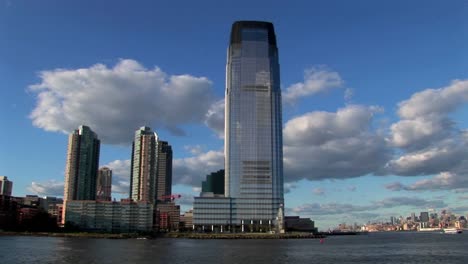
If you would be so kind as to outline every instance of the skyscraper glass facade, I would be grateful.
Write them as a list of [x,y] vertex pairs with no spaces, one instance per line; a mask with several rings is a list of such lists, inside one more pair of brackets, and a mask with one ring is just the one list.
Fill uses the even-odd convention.
[[237,204],[236,219],[241,220],[272,220],[277,217],[283,202],[282,134],[282,119],[278,53],[273,25],[267,22],[247,21],[240,21],[233,24],[227,59],[226,90],[225,133],[225,193],[227,197],[236,198]]
[[283,232],[284,204],[283,189],[282,116],[278,53],[273,25],[269,22],[249,21],[238,21],[233,24],[227,57],[226,76],[225,144],[225,168],[224,197],[201,193],[200,197],[195,197],[193,220],[195,230],[205,230],[220,231],[227,230],[237,232],[258,232],[274,231]]

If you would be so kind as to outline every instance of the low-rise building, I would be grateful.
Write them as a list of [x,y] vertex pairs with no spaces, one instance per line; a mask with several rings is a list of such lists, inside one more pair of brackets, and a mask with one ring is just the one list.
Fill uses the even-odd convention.
[[193,230],[193,210],[189,210],[180,216],[180,225],[181,229],[188,230]]
[[155,220],[156,218],[155,229],[161,231],[175,231],[179,230],[180,214],[180,206],[175,204],[174,202],[158,202],[156,205]]
[[65,223],[73,225],[84,230],[114,232],[148,232],[152,231],[153,225],[153,205],[146,202],[134,202],[128,199],[124,199],[120,202],[85,200],[71,200],[66,202]]
[[316,233],[318,231],[315,227],[314,221],[313,221],[309,218],[301,218],[298,216],[285,216],[285,230],[288,231],[310,232],[312,232]]

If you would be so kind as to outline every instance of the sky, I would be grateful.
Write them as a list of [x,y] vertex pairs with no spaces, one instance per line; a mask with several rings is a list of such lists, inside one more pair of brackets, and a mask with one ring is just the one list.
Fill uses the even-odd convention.
[[278,42],[283,102],[283,140],[286,214],[312,218],[321,231],[343,223],[365,223],[369,221],[389,221],[390,216],[407,216],[413,212],[449,210],[466,216],[468,212],[468,34],[468,3],[464,1],[291,1],[182,1],[19,1],[1,0],[0,5],[0,173],[14,182],[13,195],[62,196],[68,134],[82,124],[90,126],[101,139],[100,165],[113,168],[113,196],[119,199],[128,195],[130,156],[134,131],[144,125],[149,126],[173,147],[173,193],[181,194],[182,211],[190,209],[206,175],[223,168],[224,99],[226,54],[232,22],[240,20],[273,21]]

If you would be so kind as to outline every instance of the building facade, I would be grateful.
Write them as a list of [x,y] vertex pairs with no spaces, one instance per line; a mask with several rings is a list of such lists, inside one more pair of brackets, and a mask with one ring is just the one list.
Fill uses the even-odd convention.
[[79,128],[69,135],[67,158],[65,177],[64,200],[96,200],[96,181],[99,161],[100,145],[100,141],[95,133],[88,126],[80,126]]
[[106,167],[103,167],[99,169],[97,177],[97,183],[96,194],[97,200],[104,201],[111,201],[112,178],[112,170]]
[[153,228],[153,204],[146,202],[134,202],[128,199],[119,202],[103,201],[67,201],[66,208],[65,221],[69,224],[84,230],[93,231],[119,232],[123,233],[134,232],[150,232]]
[[172,191],[172,147],[166,141],[162,141],[158,140],[157,143],[157,162],[156,185],[156,201],[167,201],[167,196],[171,195]]
[[11,196],[12,194],[12,192],[13,182],[8,180],[9,179],[5,176],[0,176],[0,195]]
[[208,208],[204,203],[216,203],[223,212],[231,208],[231,215],[222,219],[213,219],[213,223],[227,220],[231,221],[231,225],[244,230],[247,223],[250,227],[265,230],[265,226],[272,225],[280,232],[284,231],[282,222],[284,215],[282,209],[284,205],[283,185],[282,122],[281,95],[279,72],[278,52],[273,24],[267,22],[251,21],[238,21],[233,24],[227,58],[226,75],[225,145],[225,198],[195,198],[194,221],[195,225],[201,224],[201,218],[205,219],[203,223],[208,223],[212,217],[220,217],[218,213],[206,214],[202,217],[197,215]]
[[155,220],[156,218],[155,225],[155,229],[161,231],[179,231],[180,215],[180,206],[175,204],[174,202],[170,202],[166,201],[167,202],[157,202],[156,205]]
[[156,191],[157,158],[157,146],[158,136],[148,127],[142,127],[136,131],[134,141],[132,145],[131,172],[130,179],[130,198],[135,201],[141,201],[154,203],[155,199]]

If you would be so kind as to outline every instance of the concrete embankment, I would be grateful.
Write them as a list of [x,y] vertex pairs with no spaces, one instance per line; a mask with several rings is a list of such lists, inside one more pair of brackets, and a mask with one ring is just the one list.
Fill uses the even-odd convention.
[[326,236],[322,234],[298,233],[272,234],[258,233],[168,233],[161,236],[168,238],[176,238],[199,239],[310,239],[323,238]]

